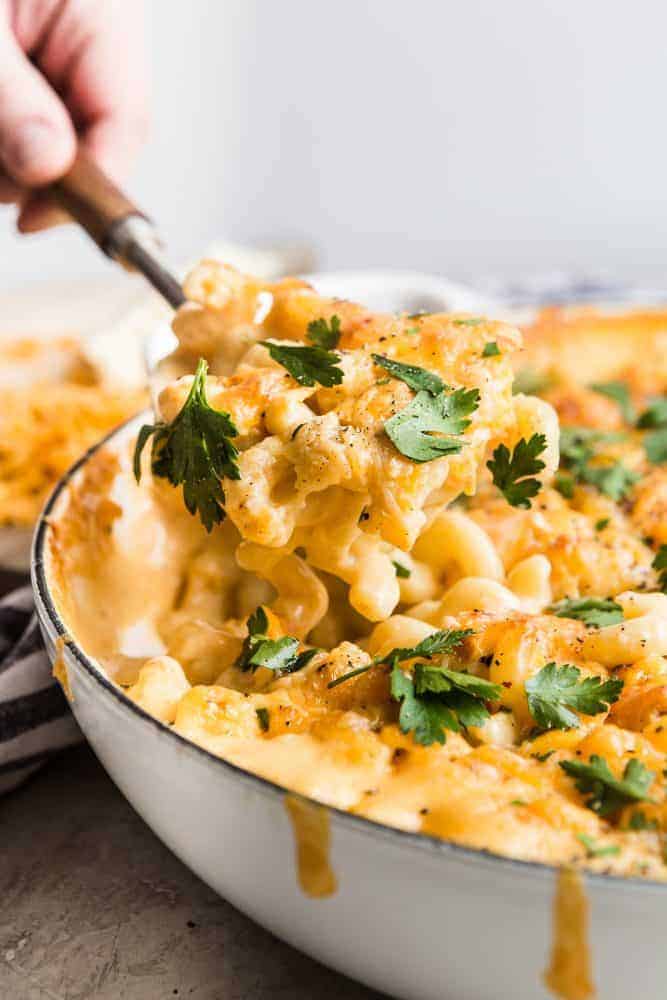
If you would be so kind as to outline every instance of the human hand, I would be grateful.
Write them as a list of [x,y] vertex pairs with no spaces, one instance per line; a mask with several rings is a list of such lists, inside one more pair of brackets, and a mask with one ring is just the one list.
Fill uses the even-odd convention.
[[78,139],[97,163],[115,179],[122,180],[147,131],[147,86],[142,43],[142,10],[138,0],[0,0],[0,203],[19,205],[18,230],[31,233],[68,219],[47,194],[30,189],[50,183],[64,174],[72,163]]

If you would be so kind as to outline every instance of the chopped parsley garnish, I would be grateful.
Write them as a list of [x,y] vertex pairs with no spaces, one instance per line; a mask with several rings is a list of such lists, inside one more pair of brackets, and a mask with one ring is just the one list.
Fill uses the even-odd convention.
[[570,663],[559,666],[551,661],[525,683],[529,711],[542,730],[577,728],[581,725],[576,711],[588,715],[594,715],[608,710],[610,704],[617,700],[623,687],[623,681],[614,679],[604,680],[599,677],[581,677],[581,671]]
[[547,761],[555,752],[555,750],[550,750],[543,753],[535,753],[530,756],[542,763]]
[[598,520],[595,524],[595,531],[598,532],[602,531],[607,528],[610,522],[610,518],[606,517]]
[[449,388],[438,375],[418,366],[408,365],[378,354],[372,354],[374,363],[383,368],[394,378],[402,381],[417,392],[424,390],[435,396]]
[[644,447],[647,458],[653,464],[661,464],[667,461],[667,426],[651,432],[646,435],[644,439]]
[[369,671],[372,666],[376,665],[375,661],[372,661],[371,663],[352,670],[327,683],[327,688],[330,689],[334,688],[347,681],[357,676],[359,676]]
[[451,454],[460,453],[464,443],[457,437],[472,423],[468,418],[479,405],[479,389],[461,389],[449,392],[444,390],[435,395],[423,388],[405,408],[385,422],[384,429],[390,439],[400,453],[416,462],[423,463]]
[[486,343],[483,349],[482,353],[482,357],[488,357],[499,356],[501,352],[496,341],[491,341]]
[[581,621],[588,627],[598,628],[623,622],[623,611],[621,605],[612,599],[598,598],[592,598],[565,599],[551,605],[548,610],[557,617],[577,619]]
[[426,637],[413,647],[400,647],[392,649],[389,653],[376,659],[375,663],[386,663],[393,665],[394,661],[399,662],[416,658],[431,658],[437,655],[449,654],[458,648],[466,638],[474,634],[472,629],[457,630],[453,629],[445,629],[433,633]]
[[658,821],[654,818],[648,819],[645,813],[640,810],[636,810],[631,815],[628,824],[628,829],[635,831],[654,831],[658,829]]
[[630,802],[651,801],[647,793],[654,777],[654,773],[647,769],[642,762],[635,758],[631,759],[625,767],[622,779],[615,778],[604,758],[593,754],[588,763],[577,761],[562,761],[559,766],[570,776],[575,779],[577,789],[584,795],[588,796],[586,806],[603,818],[611,816]]
[[341,336],[340,320],[337,315],[333,315],[329,321],[322,317],[312,321],[308,324],[307,331],[308,339],[315,345],[327,351],[329,351],[337,347]]
[[457,326],[468,326],[472,327],[480,325],[485,321],[479,317],[471,317],[469,318],[458,318],[453,320],[453,324]]
[[581,477],[583,481],[595,487],[601,492],[617,502],[621,500],[628,494],[632,487],[639,479],[640,475],[628,469],[621,461],[608,465],[588,468]]
[[299,640],[289,636],[284,636],[277,639],[271,639],[266,634],[268,627],[268,619],[264,608],[260,605],[247,619],[248,634],[243,643],[241,651],[235,665],[244,672],[253,671],[260,667],[271,670],[280,676],[292,673],[303,668],[320,650],[311,649],[298,654]]
[[588,858],[611,856],[617,856],[620,852],[620,847],[616,845],[602,846],[598,846],[594,839],[583,833],[577,833],[577,838],[584,847]]
[[628,423],[632,424],[635,422],[636,416],[629,389],[627,385],[620,381],[612,381],[605,383],[596,383],[591,385],[592,390],[613,400],[618,406],[624,420]]
[[538,394],[545,391],[553,385],[553,378],[545,373],[538,372],[528,368],[524,368],[516,374],[513,382],[512,391],[514,395],[520,394],[533,395]]
[[415,665],[413,677],[408,676],[401,670],[398,659],[394,659],[391,674],[391,696],[401,703],[399,715],[399,727],[403,733],[412,732],[415,742],[428,746],[435,742],[442,744],[446,741],[446,730],[457,732],[463,727],[483,725],[489,715],[485,702],[498,699],[502,691],[500,686],[472,675],[432,665],[419,663]]
[[229,414],[212,408],[206,398],[206,377],[208,366],[204,359],[200,359],[190,390],[182,408],[171,423],[160,422],[153,425],[143,425],[139,432],[134,453],[134,474],[138,483],[141,477],[141,454],[149,438],[153,437],[151,449],[151,467],[153,475],[168,480],[174,488],[182,484],[185,507],[192,516],[198,513],[202,523],[208,532],[225,518],[224,506],[225,496],[221,481],[223,477],[235,480],[241,479],[237,461],[239,452],[231,439],[239,434]]
[[667,396],[654,399],[645,411],[639,416],[636,426],[640,429],[650,429],[667,427]]
[[658,550],[652,562],[652,567],[658,574],[658,587],[662,592],[667,594],[667,544],[662,544]]
[[566,499],[573,499],[574,496],[575,482],[571,476],[558,471],[554,478],[554,488]]
[[272,359],[281,364],[300,385],[311,387],[317,384],[327,387],[331,387],[343,383],[343,370],[336,366],[341,357],[336,353],[317,346],[303,346],[287,345],[277,342],[267,340],[258,342],[266,347]]
[[567,427],[560,430],[560,449],[561,465],[569,472],[569,477],[561,476],[556,485],[564,496],[571,498],[575,482],[587,483],[617,502],[624,498],[640,476],[628,469],[619,461],[609,462],[605,464],[591,464],[592,460],[597,458],[596,447],[601,444],[622,440],[623,433],[597,431],[589,428]]
[[483,725],[489,714],[485,701],[498,699],[502,691],[501,687],[476,676],[428,663],[416,663],[412,677],[406,674],[398,666],[403,661],[411,659],[431,659],[435,656],[453,652],[473,631],[466,630],[442,630],[428,636],[414,647],[394,649],[378,660],[391,666],[390,688],[392,697],[401,704],[399,715],[399,727],[403,733],[412,732],[415,742],[425,745],[445,742],[447,729],[457,732],[463,727]]
[[474,631],[465,630],[441,630],[430,635],[413,647],[395,648],[362,667],[356,668],[330,682],[327,688],[332,688],[381,664],[390,666],[390,690],[392,698],[400,703],[399,726],[403,733],[412,732],[416,742],[425,745],[445,742],[447,730],[459,732],[462,727],[483,725],[490,714],[485,703],[497,700],[502,692],[502,687],[474,675],[449,669],[442,665],[420,662],[415,664],[412,676],[402,672],[400,662],[414,659],[431,660],[436,656],[451,653]]
[[256,708],[256,713],[259,726],[262,732],[268,732],[270,725],[270,718],[269,711],[266,707]]
[[334,687],[348,679],[370,670],[372,666],[383,664],[393,665],[393,663],[421,657],[429,659],[437,655],[453,652],[468,637],[474,633],[472,629],[456,630],[447,629],[438,631],[428,636],[414,647],[394,648],[388,654],[374,658],[370,664],[353,670],[328,683],[328,688]]
[[392,560],[393,565],[395,569],[397,578],[406,579],[411,576],[411,571],[406,567],[400,563],[394,560]]
[[542,434],[535,434],[527,441],[521,437],[511,454],[506,445],[501,444],[493,451],[493,458],[486,463],[492,474],[494,485],[499,489],[509,504],[516,507],[531,508],[531,500],[540,490],[542,486],[540,481],[531,477],[545,469],[545,463],[537,457],[546,449],[546,437]]

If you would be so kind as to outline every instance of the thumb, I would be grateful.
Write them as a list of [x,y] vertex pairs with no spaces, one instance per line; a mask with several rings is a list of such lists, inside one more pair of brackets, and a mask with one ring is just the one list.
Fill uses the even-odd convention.
[[24,186],[37,186],[46,184],[58,178],[68,169],[75,155],[76,139],[73,125],[67,111],[57,95],[45,79],[26,58],[11,32],[1,32],[0,37],[0,164],[15,181]]

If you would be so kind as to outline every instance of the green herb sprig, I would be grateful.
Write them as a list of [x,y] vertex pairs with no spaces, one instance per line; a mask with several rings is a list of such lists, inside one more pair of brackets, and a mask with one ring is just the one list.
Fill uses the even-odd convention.
[[341,336],[341,323],[340,318],[336,315],[332,315],[331,319],[327,322],[326,318],[321,317],[310,322],[307,327],[307,335],[311,343],[327,351],[331,351],[337,347]]
[[337,367],[341,359],[339,354],[319,346],[298,346],[263,339],[260,344],[267,348],[272,359],[281,364],[300,385],[310,387],[319,384],[326,387],[332,387],[342,383],[344,374],[341,368]]
[[293,673],[305,667],[320,650],[310,649],[298,654],[299,640],[289,636],[284,636],[277,639],[270,639],[266,634],[268,627],[268,619],[264,608],[260,605],[247,619],[247,635],[235,664],[243,672],[254,671],[260,667],[268,669],[281,676]]
[[658,587],[662,592],[667,594],[667,544],[662,544],[658,550],[652,562],[652,567],[658,574]]
[[620,604],[609,598],[591,598],[564,599],[551,605],[547,610],[553,615],[563,618],[570,618],[582,621],[588,628],[598,628],[618,624],[623,621],[623,610]]
[[527,509],[531,507],[531,499],[535,497],[542,487],[541,481],[533,477],[545,468],[545,464],[538,456],[544,452],[547,444],[545,434],[535,434],[527,441],[522,437],[511,453],[505,444],[501,444],[494,450],[492,459],[486,463],[492,474],[494,484],[500,491],[510,505]]
[[577,761],[561,761],[560,766],[568,775],[575,779],[576,787],[583,795],[587,795],[586,806],[603,818],[612,816],[629,803],[641,801],[652,801],[647,794],[655,775],[636,758],[631,759],[625,767],[622,779],[615,778],[604,757],[592,755],[588,763]]
[[200,358],[190,390],[183,406],[172,422],[141,426],[137,439],[134,454],[134,474],[138,483],[141,478],[141,454],[148,440],[152,437],[151,456],[151,468],[154,476],[167,479],[174,487],[182,486],[185,505],[190,515],[198,514],[208,533],[225,518],[224,506],[225,496],[221,481],[225,477],[234,480],[241,479],[237,461],[238,451],[232,440],[239,434],[229,414],[212,408],[206,398],[206,375],[209,367],[204,359]]
[[615,679],[604,680],[599,677],[586,677],[582,679],[581,672],[576,666],[565,664],[560,666],[551,661],[525,683],[529,711],[541,730],[578,728],[581,724],[577,712],[587,715],[595,715],[608,710],[609,706],[617,700],[623,688],[623,681]]

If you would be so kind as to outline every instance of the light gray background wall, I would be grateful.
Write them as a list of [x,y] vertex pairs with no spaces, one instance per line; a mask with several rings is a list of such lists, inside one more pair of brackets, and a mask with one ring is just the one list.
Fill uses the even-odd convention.
[[[360,0],[148,0],[148,29],[154,80],[153,136],[129,187],[161,223],[175,259],[194,254],[210,239],[220,236],[246,242],[313,241],[326,266],[387,264],[435,270],[455,276],[512,275],[560,268],[640,276],[663,283],[667,258],[667,115],[666,4],[652,0]],[[0,287],[37,277],[103,272],[106,265],[75,231],[20,240],[13,235],[11,213],[0,213]]]

